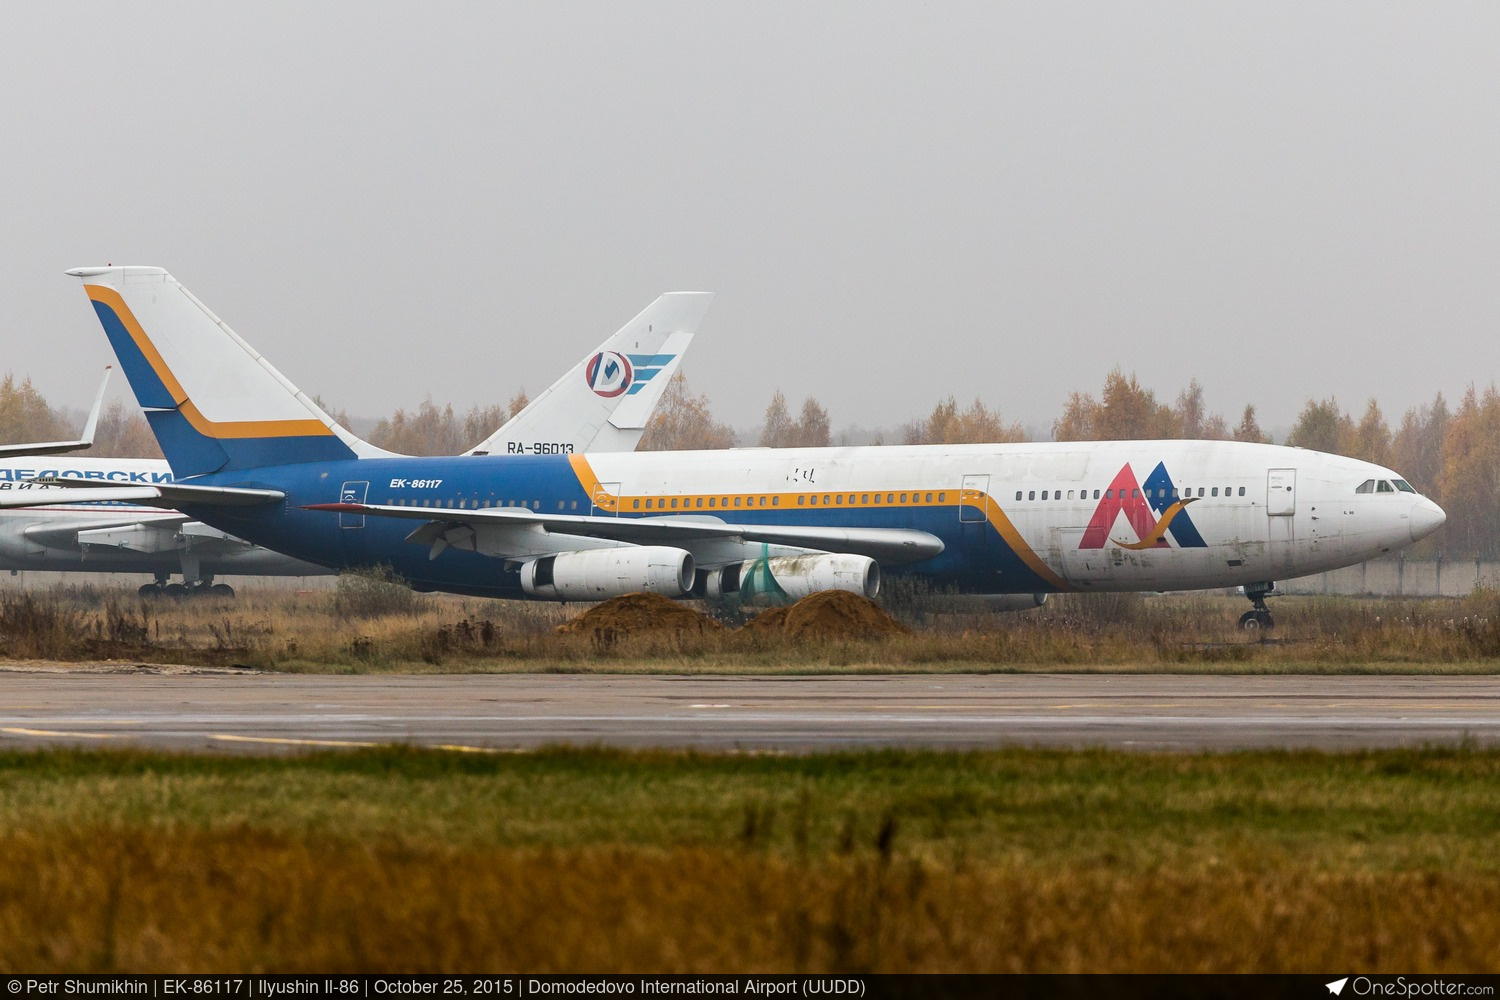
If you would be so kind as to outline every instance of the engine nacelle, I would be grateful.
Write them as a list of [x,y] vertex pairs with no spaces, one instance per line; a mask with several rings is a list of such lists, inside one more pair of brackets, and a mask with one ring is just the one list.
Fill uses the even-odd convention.
[[595,601],[636,592],[649,592],[677,598],[690,590],[696,577],[693,556],[685,550],[666,546],[630,546],[570,552],[537,558],[521,568],[521,586],[527,594],[545,599]]
[[879,591],[880,573],[878,562],[868,557],[850,554],[810,554],[790,556],[778,556],[732,563],[707,573],[702,592],[708,600],[720,600],[730,595],[748,602],[774,603],[798,599],[819,591],[840,590],[858,593],[873,599]]
[[959,595],[956,603],[966,610],[970,607],[977,611],[1008,612],[1032,610],[1043,606],[1049,597],[1045,592],[1031,594],[1005,594]]

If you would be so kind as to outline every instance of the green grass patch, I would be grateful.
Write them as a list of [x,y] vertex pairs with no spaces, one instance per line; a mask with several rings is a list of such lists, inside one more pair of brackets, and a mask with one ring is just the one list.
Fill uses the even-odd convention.
[[792,756],[566,750],[492,756],[390,748],[278,758],[65,751],[0,753],[0,971],[871,971],[1465,971],[1495,971],[1500,923],[1499,752],[1469,748],[1330,753],[1136,754],[1106,751],[882,752]]

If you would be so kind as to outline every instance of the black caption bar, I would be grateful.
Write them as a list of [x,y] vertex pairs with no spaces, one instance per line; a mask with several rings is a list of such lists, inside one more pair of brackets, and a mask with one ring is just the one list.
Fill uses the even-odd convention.
[[1308,1000],[1388,1000],[1392,998],[1499,998],[1500,975],[1417,976],[1340,974],[1318,975],[1057,975],[986,976],[982,975],[601,975],[331,975],[121,975],[0,975],[0,998],[135,997],[180,1000],[282,1000],[306,996],[339,1000],[431,998],[486,998],[490,1000],[558,1000],[726,996],[756,1000],[868,1000],[1028,998],[1110,1000],[1174,1000],[1178,998],[1302,998]]

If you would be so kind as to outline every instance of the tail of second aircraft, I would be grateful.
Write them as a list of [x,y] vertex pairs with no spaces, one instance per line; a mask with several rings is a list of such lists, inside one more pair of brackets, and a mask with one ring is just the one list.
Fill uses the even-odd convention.
[[153,267],[106,267],[78,268],[67,273],[80,278],[124,372],[177,478],[274,465],[337,460],[384,454],[340,426],[162,268]]
[[664,294],[582,360],[469,454],[536,454],[539,447],[592,452],[633,451],[714,296],[705,292],[675,292]]

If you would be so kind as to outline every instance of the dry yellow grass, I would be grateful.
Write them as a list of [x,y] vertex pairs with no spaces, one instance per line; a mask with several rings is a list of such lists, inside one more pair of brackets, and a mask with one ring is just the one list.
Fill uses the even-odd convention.
[[812,861],[715,848],[452,849],[362,845],[326,838],[294,839],[261,831],[164,830],[148,838],[105,828],[19,831],[0,838],[0,970],[89,972],[330,971],[518,972],[761,971],[952,972],[1324,971],[1357,966],[1362,972],[1494,972],[1500,964],[1500,877],[1433,873],[1325,873],[1261,868],[1230,857],[1188,870],[1123,873],[1101,868],[1035,870],[1006,864],[939,865],[915,860],[831,857]]
[[561,671],[754,672],[1099,670],[1254,672],[1493,672],[1500,663],[1500,595],[1484,591],[1464,600],[1415,601],[1285,597],[1275,606],[1279,626],[1268,642],[1235,628],[1244,600],[1226,596],[1065,595],[1032,612],[1010,614],[955,612],[938,595],[897,602],[896,609],[915,633],[872,640],[783,635],[773,630],[663,632],[615,636],[605,645],[590,635],[556,634],[557,626],[580,613],[582,607],[425,595],[355,577],[334,587],[307,593],[246,589],[236,600],[143,601],[127,590],[63,586],[39,593],[0,590],[0,655],[13,658],[105,659],[238,665],[283,671]]

